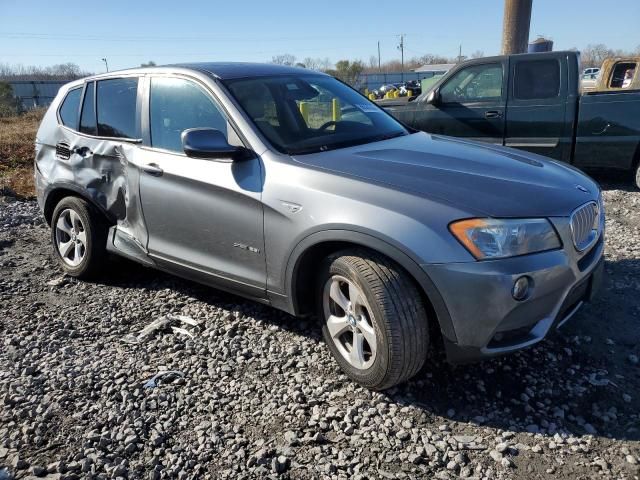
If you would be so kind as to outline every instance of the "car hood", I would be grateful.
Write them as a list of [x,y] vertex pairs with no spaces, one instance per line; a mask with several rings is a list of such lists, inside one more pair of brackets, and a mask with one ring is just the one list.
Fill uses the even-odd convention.
[[308,166],[409,192],[465,210],[471,214],[498,217],[530,217],[567,216],[577,207],[598,197],[599,188],[590,178],[573,168],[537,155],[496,146],[420,132],[384,141],[325,152],[294,156],[294,160]]

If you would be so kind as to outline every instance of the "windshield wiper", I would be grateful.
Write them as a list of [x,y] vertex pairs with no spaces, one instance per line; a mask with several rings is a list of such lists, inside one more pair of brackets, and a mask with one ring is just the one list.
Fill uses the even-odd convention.
[[397,131],[395,132],[382,134],[370,137],[367,137],[329,144],[327,144],[311,147],[300,149],[294,149],[287,152],[291,155],[295,155],[315,153],[361,145],[381,141],[408,135],[408,133],[401,131]]
[[409,134],[403,131],[398,131],[396,132],[379,135],[375,137],[368,139],[370,140],[366,143],[370,143],[396,138],[402,136],[408,135]]

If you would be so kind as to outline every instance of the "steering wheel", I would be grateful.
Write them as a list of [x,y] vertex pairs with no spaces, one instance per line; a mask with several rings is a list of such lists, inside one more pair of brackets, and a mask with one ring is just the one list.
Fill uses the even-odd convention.
[[332,120],[325,123],[318,128],[318,130],[325,130],[331,126],[333,126],[337,125],[337,122]]
[[465,93],[463,89],[461,87],[457,86],[456,85],[453,92],[455,96],[459,98],[463,98],[465,97]]

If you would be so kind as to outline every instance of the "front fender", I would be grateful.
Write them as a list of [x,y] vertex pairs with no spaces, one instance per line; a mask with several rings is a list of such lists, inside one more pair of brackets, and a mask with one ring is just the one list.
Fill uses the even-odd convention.
[[450,340],[455,342],[456,338],[449,313],[443,300],[435,285],[424,270],[420,266],[416,257],[410,252],[386,239],[382,239],[363,230],[357,230],[352,227],[348,229],[343,226],[332,226],[326,229],[309,234],[298,243],[292,250],[286,263],[284,275],[286,294],[291,304],[290,310],[295,314],[300,314],[300,305],[298,305],[298,292],[295,280],[298,276],[301,260],[306,252],[310,249],[323,243],[334,242],[341,242],[361,246],[378,252],[393,260],[409,273],[422,289],[434,308],[442,333]]

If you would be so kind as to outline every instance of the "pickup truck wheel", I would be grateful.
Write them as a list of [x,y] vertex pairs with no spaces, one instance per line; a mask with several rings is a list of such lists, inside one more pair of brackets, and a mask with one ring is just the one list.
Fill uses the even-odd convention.
[[408,380],[418,372],[425,362],[429,343],[427,315],[419,293],[412,279],[397,266],[385,258],[372,252],[358,249],[341,251],[327,258],[323,266],[318,287],[320,294],[319,315],[323,322],[323,336],[338,364],[351,379],[370,389],[383,390]]
[[65,273],[71,276],[81,278],[89,278],[96,275],[100,270],[106,258],[106,243],[108,228],[101,216],[92,206],[82,199],[75,197],[66,197],[59,202],[54,211],[51,224],[52,242],[55,257]]

